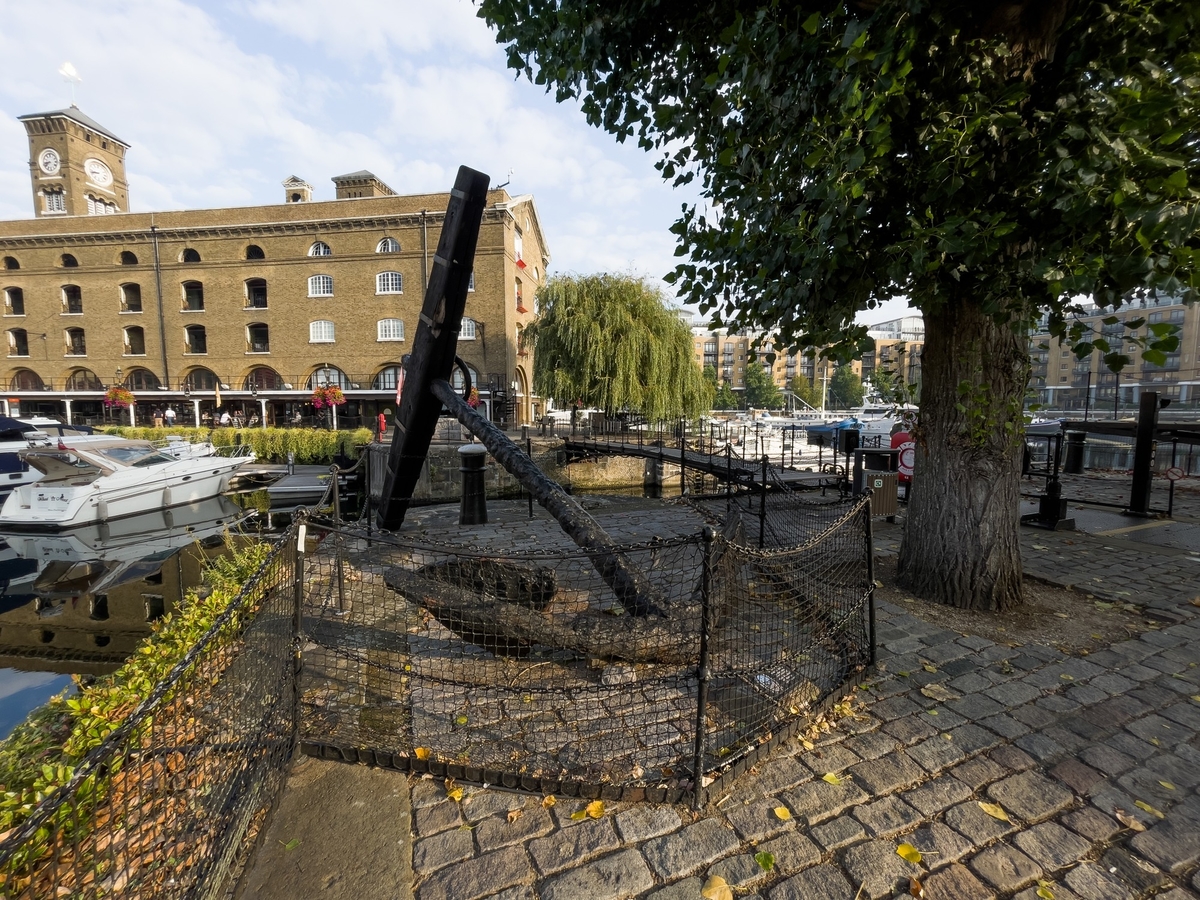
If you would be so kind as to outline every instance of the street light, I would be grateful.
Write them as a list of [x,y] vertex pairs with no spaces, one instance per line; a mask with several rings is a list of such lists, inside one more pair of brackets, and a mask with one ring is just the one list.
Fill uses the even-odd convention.
[[119,386],[122,384],[122,380],[123,372],[122,368],[118,366],[115,371],[115,384]]

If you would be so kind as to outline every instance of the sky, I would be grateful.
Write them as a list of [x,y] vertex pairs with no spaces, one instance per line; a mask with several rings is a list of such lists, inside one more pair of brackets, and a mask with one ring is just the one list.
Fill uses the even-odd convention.
[[[533,193],[552,257],[551,274],[623,271],[659,282],[677,263],[670,227],[684,206],[701,200],[695,186],[671,189],[654,167],[656,156],[589,126],[575,103],[556,104],[552,96],[506,68],[504,52],[469,0],[207,0],[110,0],[103,2],[0,0],[0,58],[5,59],[5,77],[0,80],[0,219],[32,218],[27,139],[19,115],[65,108],[74,101],[82,111],[132,146],[126,157],[131,211],[213,208],[283,202],[282,180],[294,174],[314,185],[314,199],[333,199],[332,176],[367,168],[401,194],[448,190],[461,163],[486,172],[512,194]],[[899,300],[864,319],[873,323],[904,312]],[[73,86],[58,73],[69,60],[83,80]]]

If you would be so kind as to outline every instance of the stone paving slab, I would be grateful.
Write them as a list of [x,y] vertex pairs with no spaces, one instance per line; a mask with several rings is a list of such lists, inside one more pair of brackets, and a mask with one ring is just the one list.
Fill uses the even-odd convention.
[[[863,673],[850,718],[842,720],[809,751],[794,739],[739,780],[713,785],[718,793],[701,813],[673,806],[607,804],[599,819],[571,820],[582,804],[561,799],[547,814],[535,797],[509,822],[509,798],[486,807],[486,790],[467,787],[466,803],[455,803],[436,778],[411,780],[417,900],[457,897],[695,900],[709,875],[722,875],[740,900],[846,900],[908,896],[909,877],[923,882],[926,900],[1035,900],[1043,882],[1057,899],[1198,900],[1200,890],[1200,610],[1187,602],[1200,592],[1200,562],[1099,536],[1026,531],[1021,536],[1027,571],[1054,584],[1087,584],[1089,593],[1115,600],[1131,596],[1154,612],[1159,626],[1082,659],[1036,643],[1013,647],[947,631],[894,606],[879,603],[880,670]],[[882,553],[897,545],[899,532],[880,524],[876,541]],[[919,865],[905,861],[895,850],[907,842],[924,854]],[[921,658],[940,660],[936,674],[922,670]],[[955,694],[943,700],[928,695],[935,685]],[[1102,563],[1106,582],[1091,582]],[[842,784],[821,780],[832,771]]]

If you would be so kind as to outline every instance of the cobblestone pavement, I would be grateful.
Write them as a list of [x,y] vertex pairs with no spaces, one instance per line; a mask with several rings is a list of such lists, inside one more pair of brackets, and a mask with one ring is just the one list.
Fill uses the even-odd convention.
[[[906,896],[915,877],[929,900],[1037,899],[1136,900],[1152,896],[1170,900],[1200,898],[1200,610],[1188,602],[1200,592],[1200,562],[1187,555],[1087,534],[1024,529],[1021,538],[1027,572],[1051,582],[1083,586],[1094,595],[1144,605],[1160,626],[1083,658],[1037,644],[1013,646],[948,631],[888,604],[877,610],[881,671],[864,678],[854,712],[808,750],[797,740],[737,781],[696,818],[686,809],[661,805],[609,805],[598,818],[573,818],[583,803],[563,800],[547,808],[541,798],[468,787],[456,803],[439,780],[421,779],[412,782],[413,856],[417,900],[532,900],[697,899],[707,878],[720,875],[739,898],[837,900]],[[877,552],[895,552],[899,529],[880,524]],[[896,852],[902,842],[921,852],[921,863],[908,862]],[[980,804],[998,805],[1007,819],[992,817]]]

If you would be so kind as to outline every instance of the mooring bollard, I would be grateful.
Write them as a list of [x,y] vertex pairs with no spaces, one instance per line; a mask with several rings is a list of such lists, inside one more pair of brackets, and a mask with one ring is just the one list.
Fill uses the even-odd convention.
[[486,502],[485,479],[487,449],[481,444],[468,444],[458,447],[460,458],[460,471],[462,475],[462,492],[459,525],[487,524],[488,520]]

